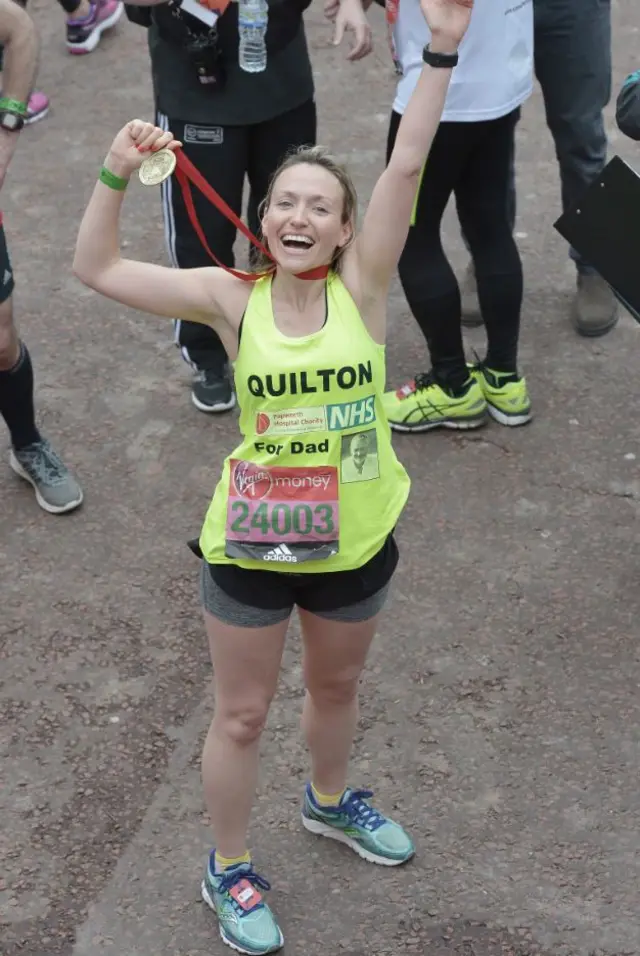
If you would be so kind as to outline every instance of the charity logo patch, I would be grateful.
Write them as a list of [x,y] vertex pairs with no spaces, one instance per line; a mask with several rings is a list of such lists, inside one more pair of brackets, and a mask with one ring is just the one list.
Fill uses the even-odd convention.
[[371,395],[357,401],[347,403],[333,404],[326,406],[327,422],[328,430],[333,431],[365,426],[371,424],[376,421],[375,400],[375,395]]
[[326,411],[323,405],[314,407],[286,409],[273,412],[258,412],[256,416],[256,434],[261,435],[287,435],[315,431],[323,431],[327,430],[326,419]]

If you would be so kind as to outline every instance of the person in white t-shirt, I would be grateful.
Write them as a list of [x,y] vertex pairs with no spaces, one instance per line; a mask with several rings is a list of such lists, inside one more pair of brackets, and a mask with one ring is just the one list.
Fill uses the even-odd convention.
[[[521,259],[512,234],[509,197],[516,127],[521,105],[533,90],[533,17],[531,0],[476,0],[473,16],[452,79],[442,121],[427,160],[415,204],[413,223],[399,266],[400,279],[410,307],[427,341],[432,368],[385,397],[385,409],[392,428],[399,431],[422,432],[438,427],[468,429],[484,425],[489,415],[504,425],[521,425],[532,419],[531,404],[524,378],[518,373],[517,354],[523,287]],[[441,220],[452,193],[456,200],[458,215],[472,254],[488,344],[485,360],[469,368],[462,342],[460,287],[441,243]],[[400,120],[421,69],[424,48],[431,40],[417,0],[387,0],[387,12],[393,22],[394,53],[401,71],[389,127],[388,156],[392,150]]]

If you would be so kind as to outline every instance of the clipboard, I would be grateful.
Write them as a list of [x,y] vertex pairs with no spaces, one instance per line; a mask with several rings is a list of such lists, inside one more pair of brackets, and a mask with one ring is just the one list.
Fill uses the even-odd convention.
[[554,227],[586,261],[592,265],[609,285],[617,298],[636,320],[640,324],[640,175],[620,157],[615,156],[606,166],[600,175],[589,187],[578,204],[566,212],[554,223]]

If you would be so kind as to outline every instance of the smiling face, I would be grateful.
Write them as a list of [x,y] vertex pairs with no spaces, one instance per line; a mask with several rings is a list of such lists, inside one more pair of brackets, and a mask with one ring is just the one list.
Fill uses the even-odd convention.
[[364,434],[360,434],[355,436],[351,444],[351,452],[354,463],[357,469],[362,472],[369,450],[369,444],[368,437]]
[[345,190],[336,175],[320,165],[302,161],[284,168],[273,182],[262,224],[262,230],[270,251],[280,268],[294,273],[330,263],[334,260],[336,251],[347,245],[352,236],[353,228],[350,212],[345,208],[346,200]]

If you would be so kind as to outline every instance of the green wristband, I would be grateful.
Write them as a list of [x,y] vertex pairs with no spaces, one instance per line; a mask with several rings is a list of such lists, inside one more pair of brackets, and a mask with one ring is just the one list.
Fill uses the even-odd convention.
[[99,180],[104,184],[110,188],[117,191],[123,191],[127,188],[129,180],[116,175],[104,166],[100,170]]
[[0,97],[0,111],[6,111],[18,114],[23,117],[26,117],[28,113],[28,106],[26,103],[6,97]]

